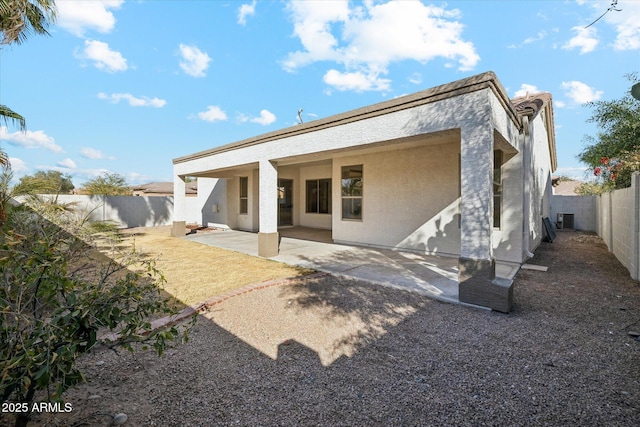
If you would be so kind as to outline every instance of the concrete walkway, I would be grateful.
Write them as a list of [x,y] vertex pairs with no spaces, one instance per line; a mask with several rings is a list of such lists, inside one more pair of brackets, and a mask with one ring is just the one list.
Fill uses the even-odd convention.
[[[282,237],[280,243],[280,252],[278,256],[270,259],[288,264],[319,270],[338,276],[353,278],[388,286],[411,290],[436,299],[458,304],[458,262],[457,258],[431,256],[413,253],[364,247],[359,247]],[[217,247],[257,256],[258,238],[256,233],[230,230],[226,231],[201,233],[185,236],[186,239]]]

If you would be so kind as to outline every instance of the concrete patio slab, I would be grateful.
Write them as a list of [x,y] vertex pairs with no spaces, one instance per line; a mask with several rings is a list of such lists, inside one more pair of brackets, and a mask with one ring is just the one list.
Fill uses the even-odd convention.
[[[458,258],[432,256],[415,253],[365,247],[359,247],[285,237],[281,237],[279,254],[271,260],[326,272],[338,276],[353,278],[392,287],[410,290],[440,300],[458,304]],[[251,255],[258,256],[258,235],[254,233],[230,230],[189,235],[185,239]]]

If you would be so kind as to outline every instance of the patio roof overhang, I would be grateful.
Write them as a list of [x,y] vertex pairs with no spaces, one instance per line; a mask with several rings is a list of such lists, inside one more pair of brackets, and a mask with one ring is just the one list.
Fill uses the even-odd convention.
[[[314,132],[380,116],[429,104],[487,89],[491,90],[509,118],[518,130],[522,130],[522,121],[509,99],[506,92],[493,72],[486,72],[481,74],[380,103],[317,120],[264,134],[174,159],[172,164],[176,165],[239,149],[246,148],[274,141]],[[384,143],[394,143],[391,141],[384,141]]]

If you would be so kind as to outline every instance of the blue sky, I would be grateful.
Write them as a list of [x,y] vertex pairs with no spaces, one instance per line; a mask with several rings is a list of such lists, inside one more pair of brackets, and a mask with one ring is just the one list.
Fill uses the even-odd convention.
[[280,1],[58,0],[58,21],[50,30],[51,37],[33,36],[23,45],[2,46],[0,53],[0,102],[27,118],[26,134],[11,126],[0,128],[0,147],[9,154],[16,178],[40,170],[59,170],[72,176],[76,187],[105,171],[120,173],[132,184],[172,180],[172,159],[192,153],[297,124],[298,108],[305,122],[361,107],[491,70],[495,72],[511,97],[541,91],[551,92],[554,104],[559,173],[583,178],[584,166],[575,158],[584,145],[584,136],[597,131],[587,120],[592,111],[582,105],[587,101],[621,98],[631,87],[624,74],[640,70],[640,1],[618,1],[617,7],[589,28],[584,28],[605,12],[612,1],[363,1]]

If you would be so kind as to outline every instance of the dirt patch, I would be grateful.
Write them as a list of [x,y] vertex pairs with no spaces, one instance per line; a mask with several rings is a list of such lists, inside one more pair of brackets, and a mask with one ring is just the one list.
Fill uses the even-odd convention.
[[[293,277],[311,273],[311,270],[294,267],[270,260],[210,246],[189,240],[170,237],[170,227],[154,227],[152,228],[134,228],[121,231],[123,241],[122,245],[132,247],[145,257],[155,259],[157,267],[162,271],[166,279],[165,291],[185,305],[195,304],[217,295],[223,294],[248,285],[265,281]],[[196,232],[222,232],[218,230],[200,230]]]
[[233,297],[201,316],[188,344],[167,352],[160,360],[149,352],[117,355],[107,349],[98,349],[80,361],[90,380],[66,394],[74,412],[53,417],[40,416],[34,424],[107,426],[119,411],[128,414],[127,426],[280,425],[522,425],[636,426],[640,415],[640,342],[628,333],[640,327],[640,288],[597,237],[589,234],[562,232],[553,243],[543,243],[530,263],[549,267],[547,272],[522,270],[515,279],[515,310],[507,315],[438,302],[407,292],[329,276],[306,279]]

